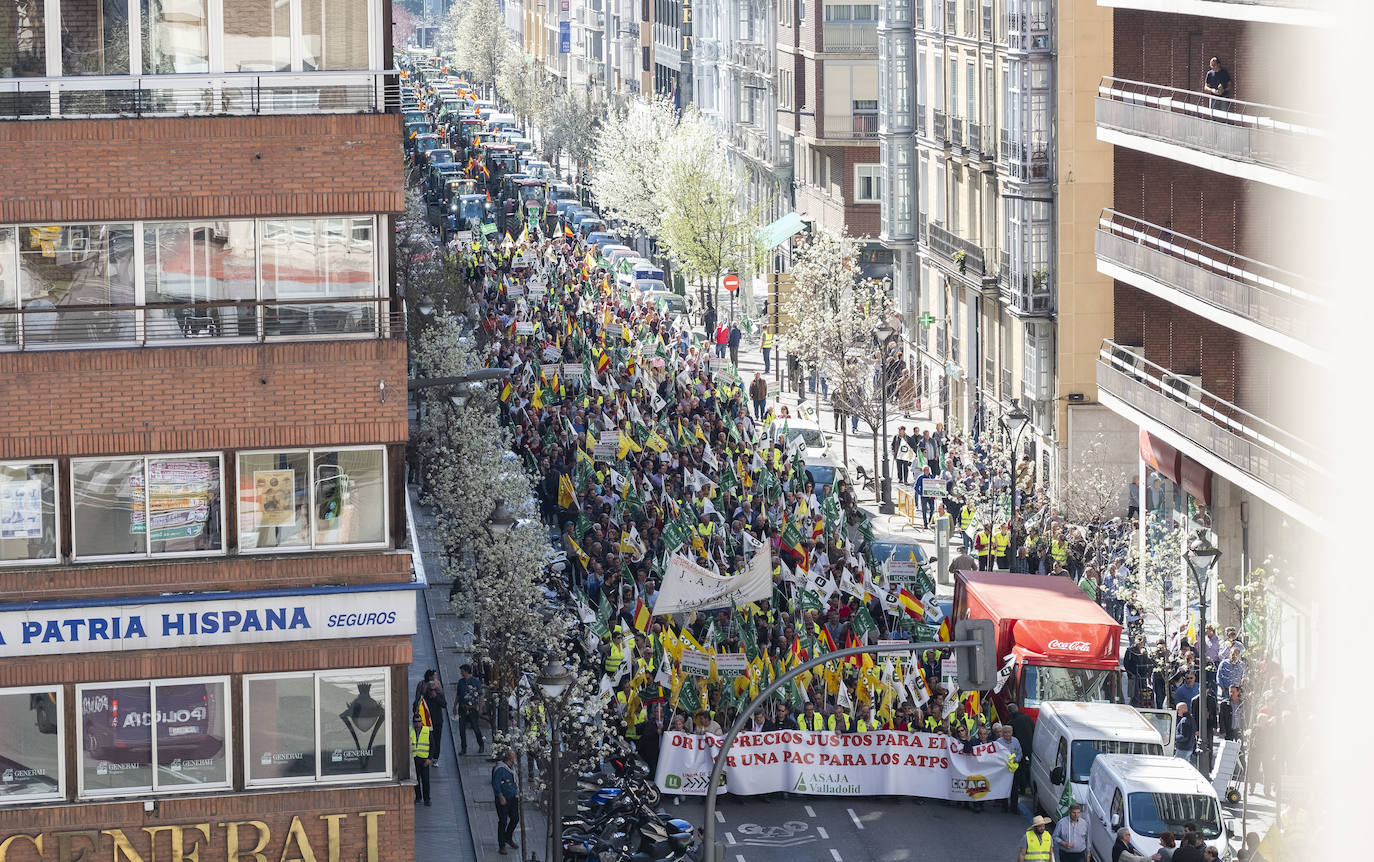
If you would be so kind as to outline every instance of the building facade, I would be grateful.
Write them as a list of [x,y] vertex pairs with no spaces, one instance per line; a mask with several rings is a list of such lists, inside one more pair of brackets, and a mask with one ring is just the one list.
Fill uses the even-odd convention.
[[[1059,494],[1075,442],[1069,429],[1120,436],[1119,425],[1097,407],[1091,371],[1094,342],[1110,330],[1110,283],[1090,267],[1090,228],[1080,226],[1082,208],[1110,199],[1110,153],[1077,118],[1089,107],[1093,89],[1078,70],[1095,59],[1110,58],[1110,11],[1089,0],[889,0],[880,7],[880,107],[885,185],[881,236],[894,255],[894,285],[920,395],[952,429],[967,435],[996,434],[999,420],[1016,403],[1032,417],[1026,446],[1036,463],[1036,482]],[[1069,413],[1087,413],[1075,424]]]
[[403,201],[399,128],[390,50],[390,9],[385,0],[124,2],[10,0],[0,5],[0,179],[0,390],[7,405],[0,431],[0,840],[10,862],[101,856],[229,862],[248,852],[295,858],[409,859],[413,818],[407,753],[408,671],[416,614],[405,518],[406,360],[403,319],[391,288],[391,236]]
[[806,2],[802,0],[780,0],[777,10],[777,117],[781,149],[792,151],[795,208],[799,215],[814,226],[846,231],[862,244],[865,274],[883,276],[872,264],[885,253],[878,242],[882,173],[879,162],[878,117],[877,6]]
[[[1096,136],[1114,147],[1114,196],[1095,221],[1096,268],[1114,281],[1113,335],[1102,342],[1095,368],[1101,401],[1139,430],[1140,481],[1151,521],[1202,531],[1223,551],[1212,587],[1240,585],[1262,568],[1276,578],[1266,597],[1273,603],[1262,641],[1281,644],[1280,666],[1301,685],[1311,678],[1312,589],[1303,590],[1284,549],[1325,531],[1316,489],[1329,470],[1329,457],[1309,444],[1314,415],[1297,395],[1328,363],[1317,321],[1326,304],[1324,286],[1307,275],[1321,240],[1308,234],[1330,196],[1322,119],[1299,110],[1318,83],[1298,64],[1274,62],[1277,56],[1316,56],[1328,23],[1308,5],[1114,0],[1114,61],[1094,94]],[[1225,99],[1203,91],[1213,57],[1231,80]],[[1216,606],[1223,622],[1240,622],[1233,600]],[[1159,532],[1146,528],[1141,537],[1147,551]]]

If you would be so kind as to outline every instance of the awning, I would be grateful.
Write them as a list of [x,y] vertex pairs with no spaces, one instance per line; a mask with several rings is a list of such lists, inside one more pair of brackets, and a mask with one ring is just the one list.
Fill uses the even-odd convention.
[[800,215],[795,212],[790,212],[761,229],[761,241],[765,248],[770,250],[785,242],[801,230],[805,228],[806,224]]

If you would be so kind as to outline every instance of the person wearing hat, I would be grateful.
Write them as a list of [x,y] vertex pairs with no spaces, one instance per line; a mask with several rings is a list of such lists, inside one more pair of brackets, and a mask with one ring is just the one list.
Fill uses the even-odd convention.
[[1053,844],[1051,836],[1044,829],[1052,823],[1050,818],[1038,814],[1032,821],[1031,828],[1026,831],[1018,858],[1018,862],[1052,862],[1052,850]]
[[429,769],[432,762],[430,746],[430,727],[426,725],[420,713],[414,712],[412,718],[412,723],[409,736],[411,754],[413,759],[417,781],[415,789],[415,803],[423,802],[424,806],[430,806],[430,778]]

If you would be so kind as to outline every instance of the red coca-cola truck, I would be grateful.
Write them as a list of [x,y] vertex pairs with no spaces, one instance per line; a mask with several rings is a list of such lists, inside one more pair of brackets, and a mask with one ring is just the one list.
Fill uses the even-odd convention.
[[953,619],[989,619],[995,624],[998,665],[1014,654],[1016,661],[1011,677],[993,698],[1000,716],[1006,716],[1005,703],[1014,701],[1034,719],[1041,701],[1121,702],[1122,684],[1120,665],[1121,626],[1067,577],[988,572],[956,571]]

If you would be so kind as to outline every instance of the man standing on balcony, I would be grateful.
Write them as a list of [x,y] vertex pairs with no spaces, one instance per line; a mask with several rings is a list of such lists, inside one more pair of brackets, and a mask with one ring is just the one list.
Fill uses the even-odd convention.
[[1204,82],[1204,90],[1217,98],[1210,99],[1210,106],[1213,112],[1229,110],[1227,104],[1230,94],[1231,75],[1221,65],[1217,57],[1211,57],[1209,70],[1206,74]]

